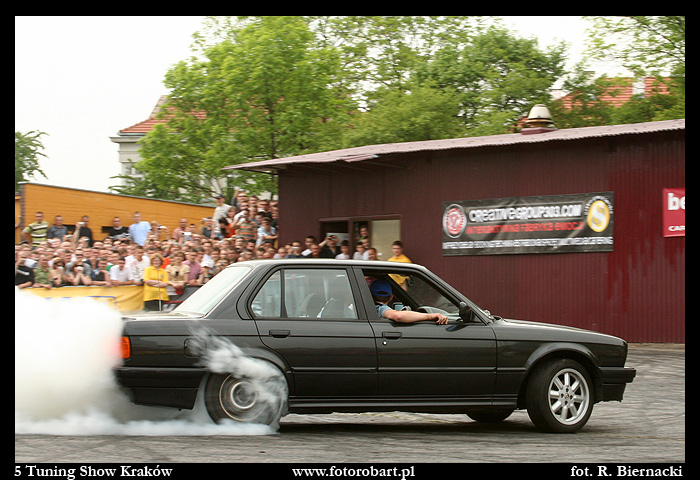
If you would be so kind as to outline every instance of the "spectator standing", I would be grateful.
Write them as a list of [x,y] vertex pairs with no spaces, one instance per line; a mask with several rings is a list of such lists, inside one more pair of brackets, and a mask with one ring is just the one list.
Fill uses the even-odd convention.
[[127,257],[127,262],[131,268],[135,279],[139,285],[143,285],[143,277],[145,269],[150,266],[150,259],[148,256],[144,255],[145,251],[143,246],[136,245],[131,256]]
[[169,239],[169,231],[166,225],[161,225],[155,221],[151,221],[151,236],[154,240],[159,242],[165,240]]
[[67,285],[65,278],[66,269],[65,266],[66,264],[62,257],[61,259],[57,257],[52,260],[52,277],[54,281],[54,286],[58,287]]
[[72,267],[68,269],[68,272],[65,277],[66,281],[69,285],[78,286],[87,286],[92,284],[90,274],[86,272],[81,262],[76,261],[72,265]]
[[187,258],[188,259],[181,263],[189,267],[189,271],[187,281],[188,285],[198,285],[198,279],[200,275],[201,271],[201,264],[196,260],[197,252],[194,250],[189,250],[186,255]]
[[[405,263],[412,263],[410,259],[404,254],[404,247],[401,241],[396,240],[392,244],[392,250],[393,256],[387,260],[392,262]],[[408,277],[396,274],[391,274],[390,276],[397,284],[403,288],[406,281]]]
[[149,222],[142,220],[140,212],[136,211],[133,215],[134,223],[129,226],[128,230],[131,237],[135,243],[139,245],[144,246],[148,238],[148,236],[151,230],[151,227]]
[[258,201],[258,213],[268,218],[272,221],[272,212],[270,202],[271,201],[263,199]]
[[336,256],[342,253],[338,244],[338,237],[335,235],[329,235],[319,244],[322,248],[321,255],[322,258],[336,258]]
[[54,285],[52,278],[52,269],[50,268],[48,255],[42,254],[39,258],[38,264],[34,270],[34,282],[33,287],[42,287],[47,289],[51,289]]
[[365,243],[361,242],[356,245],[356,250],[354,253],[352,258],[355,260],[367,260],[369,259],[369,255],[367,247],[366,247]]
[[162,302],[169,301],[169,296],[167,292],[168,281],[168,273],[162,268],[163,262],[163,257],[157,253],[150,257],[151,265],[144,272],[144,308],[148,311],[160,311],[162,308]]
[[181,238],[185,231],[186,231],[187,225],[187,219],[185,218],[181,218],[177,227],[173,229],[171,237],[174,240],[179,243],[181,242]]
[[135,285],[136,283],[135,278],[131,269],[126,263],[125,257],[121,256],[117,260],[116,264],[109,270],[109,275],[113,285],[117,286],[130,285]]
[[87,215],[83,215],[80,221],[76,223],[74,234],[75,238],[74,239],[75,242],[79,242],[79,240],[83,238],[87,238],[87,246],[92,248],[93,242],[93,234],[91,230],[88,225],[89,221],[89,217]]
[[35,221],[27,226],[23,231],[23,236],[27,242],[29,242],[34,248],[39,246],[44,241],[47,239],[49,224],[45,221],[43,212],[37,211],[35,215]]
[[304,257],[309,256],[311,253],[311,246],[317,243],[315,236],[311,235],[310,235],[305,238],[304,245],[305,243],[305,249],[300,253]]
[[278,238],[276,229],[271,225],[271,220],[266,217],[262,217],[261,224],[257,231],[257,238],[256,245],[261,245],[265,241],[270,241],[273,246],[276,242]]
[[298,241],[293,241],[288,249],[287,254],[284,258],[300,258],[302,257],[301,252],[301,242],[297,240]]
[[397,240],[392,243],[392,250],[393,256],[387,260],[389,261],[403,263],[413,263],[404,253],[404,247],[402,242]]
[[339,259],[351,259],[350,252],[349,240],[344,240],[343,242],[342,240],[340,247],[341,253],[334,258]]
[[172,255],[170,264],[166,268],[169,278],[169,284],[175,289],[175,293],[179,295],[183,293],[188,281],[189,273],[190,270],[188,265],[183,265],[185,255],[181,252],[178,252]]
[[60,215],[56,215],[54,219],[54,224],[48,229],[47,236],[47,240],[56,239],[63,242],[63,238],[68,234],[67,227],[63,223],[63,217]]
[[84,256],[83,248],[76,248],[74,255],[74,259],[68,263],[66,267],[69,272],[72,272],[75,265],[80,266],[85,272],[88,277],[89,277],[92,268],[90,264]]
[[315,244],[311,244],[308,249],[310,253],[307,255],[303,255],[304,258],[325,258],[321,256],[322,249],[321,245]]
[[114,240],[119,239],[125,239],[129,238],[129,229],[121,223],[120,217],[114,217],[112,223],[113,224],[109,232],[109,237]]
[[206,238],[212,238],[213,228],[211,217],[206,217],[202,219],[202,224],[200,233]]
[[257,224],[250,218],[248,210],[243,210],[244,214],[234,225],[236,232],[237,237],[242,239],[247,242],[251,241],[255,242],[257,235]]
[[18,252],[15,267],[15,283],[16,287],[21,289],[31,287],[34,282],[34,276],[33,269],[26,265],[25,261],[28,256],[28,252],[24,250]]
[[113,286],[110,276],[110,272],[106,270],[107,264],[107,260],[103,257],[98,257],[97,260],[97,265],[92,271],[90,276],[92,281],[92,285],[98,285],[110,287]]
[[219,221],[222,218],[226,218],[229,210],[231,206],[225,203],[223,195],[218,195],[215,197],[217,205],[212,216],[213,226],[213,232],[214,238],[220,239],[223,238],[220,230]]

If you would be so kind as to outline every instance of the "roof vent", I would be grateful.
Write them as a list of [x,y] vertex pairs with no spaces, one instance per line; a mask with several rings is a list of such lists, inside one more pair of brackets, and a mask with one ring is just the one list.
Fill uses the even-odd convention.
[[528,119],[525,121],[524,126],[521,132],[523,134],[535,134],[548,132],[557,130],[554,126],[549,110],[544,104],[538,104],[533,106],[528,115]]

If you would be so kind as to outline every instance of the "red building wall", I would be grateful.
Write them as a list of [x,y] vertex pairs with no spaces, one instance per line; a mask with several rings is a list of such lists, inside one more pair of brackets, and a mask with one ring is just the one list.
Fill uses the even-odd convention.
[[[569,325],[617,335],[631,342],[685,342],[685,237],[665,238],[662,231],[662,189],[685,186],[685,131],[651,133],[451,150],[436,150],[381,156],[381,162],[333,163],[314,169],[294,164],[280,174],[281,242],[322,234],[320,220],[396,215],[401,219],[401,238],[411,259],[431,269],[483,307],[500,316]],[[614,252],[599,253],[575,253],[467,256],[442,256],[441,202],[513,197],[586,193],[614,191]]]

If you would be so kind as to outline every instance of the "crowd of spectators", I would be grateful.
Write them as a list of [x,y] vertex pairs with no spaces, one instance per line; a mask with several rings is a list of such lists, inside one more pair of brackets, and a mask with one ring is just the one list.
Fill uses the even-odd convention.
[[319,242],[313,235],[281,246],[278,241],[278,203],[238,192],[229,205],[222,196],[216,198],[217,205],[211,217],[201,219],[198,226],[185,217],[172,229],[155,221],[143,219],[140,212],[134,212],[132,222],[126,227],[120,217],[114,217],[112,226],[107,236],[95,235],[91,229],[88,215],[82,216],[71,231],[65,226],[61,215],[56,216],[51,226],[41,212],[36,212],[34,221],[20,231],[22,242],[15,247],[15,283],[18,288],[55,288],[65,286],[98,285],[103,286],[144,285],[147,306],[149,291],[155,289],[158,300],[181,294],[186,287],[203,285],[229,264],[256,259],[287,258],[300,258],[377,259],[377,251],[370,246],[366,228],[361,228],[356,243],[355,251],[350,251],[349,242],[330,235]]

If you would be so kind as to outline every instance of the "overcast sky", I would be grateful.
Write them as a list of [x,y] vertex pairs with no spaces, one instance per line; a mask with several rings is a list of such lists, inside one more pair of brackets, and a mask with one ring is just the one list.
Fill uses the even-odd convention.
[[[191,57],[192,34],[201,28],[203,16],[129,17],[38,17],[15,17],[15,130],[24,133],[34,130],[46,132],[42,139],[46,158],[40,158],[40,166],[48,178],[38,175],[32,181],[45,184],[100,191],[119,182],[109,177],[119,174],[118,145],[108,139],[122,129],[147,119],[160,96],[169,93],[163,84],[164,75],[173,64]],[[525,37],[537,36],[542,47],[563,39],[570,43],[572,60],[577,60],[583,49],[584,32],[589,23],[578,17],[504,17],[506,26],[511,27]],[[613,76],[620,72],[603,72]]]

